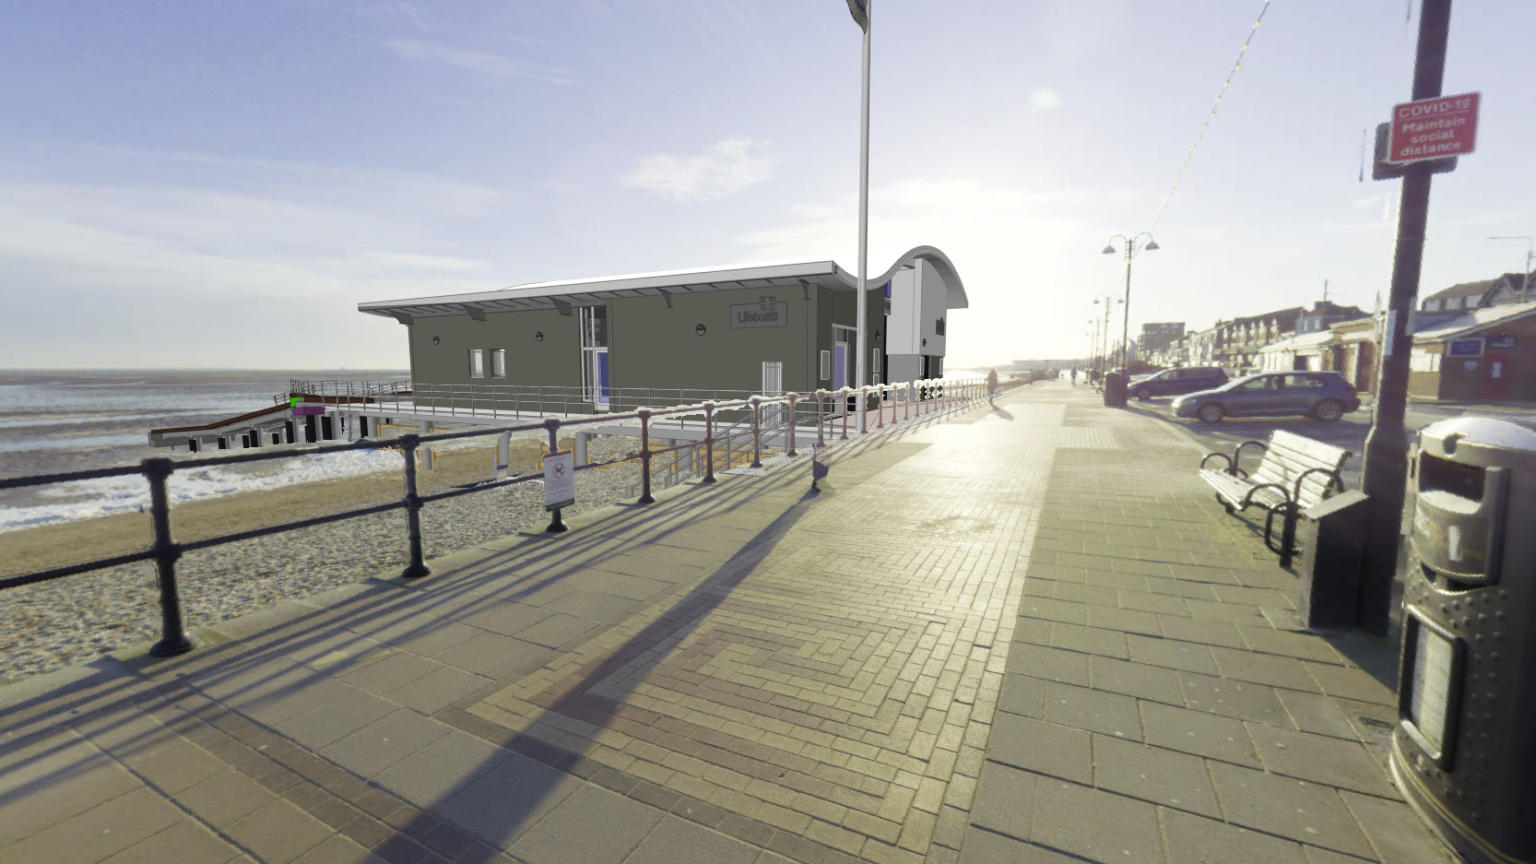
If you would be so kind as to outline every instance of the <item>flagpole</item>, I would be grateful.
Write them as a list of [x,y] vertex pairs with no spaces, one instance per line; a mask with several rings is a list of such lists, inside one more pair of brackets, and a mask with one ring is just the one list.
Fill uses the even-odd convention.
[[[863,0],[864,19],[863,24],[860,164],[858,276],[856,307],[857,326],[856,331],[856,387],[867,385],[868,348],[866,343],[867,317],[867,268],[868,214],[870,68],[872,15],[873,0]],[[859,428],[863,429],[866,406],[862,394],[858,400]]]

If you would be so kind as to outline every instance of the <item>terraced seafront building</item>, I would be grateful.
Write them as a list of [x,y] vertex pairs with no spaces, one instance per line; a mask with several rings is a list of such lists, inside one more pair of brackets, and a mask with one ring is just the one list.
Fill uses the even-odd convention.
[[406,326],[413,386],[419,396],[432,391],[451,403],[473,401],[498,392],[519,394],[519,405],[542,401],[546,410],[611,411],[657,403],[658,391],[679,391],[683,397],[717,391],[783,393],[939,377],[943,373],[948,311],[968,306],[965,289],[951,261],[937,248],[922,246],[904,253],[883,274],[870,278],[867,327],[869,381],[855,381],[856,277],[832,261],[682,271],[521,285],[496,291],[360,303],[361,312],[395,319]]

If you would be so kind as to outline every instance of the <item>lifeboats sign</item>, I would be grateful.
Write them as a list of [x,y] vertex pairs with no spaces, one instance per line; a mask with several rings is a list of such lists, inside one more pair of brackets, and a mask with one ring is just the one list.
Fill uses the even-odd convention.
[[1475,146],[1480,94],[1473,93],[1442,97],[1400,104],[1393,108],[1387,156],[1387,163],[1398,164],[1460,156],[1473,152]]
[[733,304],[730,308],[731,314],[730,327],[734,329],[772,327],[787,327],[789,306],[788,301],[776,301],[770,298],[762,298],[755,304]]

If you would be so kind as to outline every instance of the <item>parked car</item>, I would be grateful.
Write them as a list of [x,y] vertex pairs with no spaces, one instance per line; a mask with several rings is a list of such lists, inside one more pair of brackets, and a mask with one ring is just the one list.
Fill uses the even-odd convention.
[[1238,379],[1218,388],[1188,394],[1175,399],[1172,407],[1177,417],[1197,417],[1201,422],[1216,423],[1225,417],[1302,415],[1328,422],[1338,421],[1344,414],[1359,409],[1360,401],[1354,388],[1338,372],[1284,372],[1257,374]]
[[1219,387],[1230,379],[1220,367],[1184,367],[1165,370],[1156,374],[1132,380],[1127,392],[1133,398],[1144,401],[1153,397],[1184,394]]

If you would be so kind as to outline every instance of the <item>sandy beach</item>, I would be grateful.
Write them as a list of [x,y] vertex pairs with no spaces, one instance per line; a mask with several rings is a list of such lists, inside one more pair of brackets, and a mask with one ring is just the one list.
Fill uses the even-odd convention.
[[[403,509],[186,553],[176,567],[188,630],[280,601],[303,596],[405,566],[408,551]],[[0,640],[11,647],[0,662],[0,682],[85,661],[104,652],[158,636],[159,610],[153,564],[143,563],[96,571],[0,592]],[[404,473],[399,469],[188,502],[172,507],[172,537],[183,542],[402,499]],[[148,513],[128,513],[0,533],[0,575],[12,575],[143,550],[152,540]],[[429,558],[523,530],[539,530],[547,523],[541,483],[531,482],[469,494],[429,504],[422,511],[423,544]],[[417,472],[422,495],[492,479],[490,446],[437,452],[433,470]],[[578,472],[576,512],[610,504],[629,496],[640,474],[634,461]],[[536,440],[514,441],[509,476],[537,470],[540,456]],[[639,442],[609,437],[592,441],[590,459],[604,461],[630,455]]]

